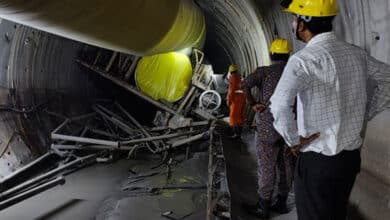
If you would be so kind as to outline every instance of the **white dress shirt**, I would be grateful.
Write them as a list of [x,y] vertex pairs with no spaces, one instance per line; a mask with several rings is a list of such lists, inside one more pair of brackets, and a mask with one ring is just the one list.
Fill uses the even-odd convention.
[[[370,118],[382,111],[390,103],[390,66],[374,59],[362,49],[337,39],[333,32],[328,32],[317,35],[311,39],[305,47],[290,58],[284,70],[283,74],[271,99],[271,111],[274,117],[274,127],[283,137],[290,147],[299,144],[299,136],[307,137],[320,131],[320,137],[311,143],[303,147],[301,151],[306,152],[311,151],[330,156],[335,155],[344,150],[351,150],[358,149],[362,143],[361,133],[366,114],[367,101],[371,105],[368,112]],[[367,95],[367,88],[369,79],[376,83],[376,87],[373,98]],[[297,121],[294,121],[293,106],[297,97]]]

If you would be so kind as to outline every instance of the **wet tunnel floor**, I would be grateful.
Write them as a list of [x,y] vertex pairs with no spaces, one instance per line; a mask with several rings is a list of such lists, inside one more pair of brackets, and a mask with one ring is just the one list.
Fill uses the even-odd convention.
[[[118,192],[132,177],[130,170],[137,171],[142,174],[143,169],[154,165],[157,161],[131,160],[121,160],[111,164],[97,164],[74,173],[66,177],[66,185],[56,187],[31,198],[0,212],[0,219],[13,220],[47,219],[63,220],[116,219],[167,219],[160,216],[162,211],[171,211],[175,214],[183,216],[190,212],[182,208],[175,210],[175,207],[182,207],[187,206],[192,211],[195,206],[197,211],[185,219],[192,220],[205,219],[205,190],[194,190],[191,194],[185,193],[171,193],[171,199],[149,196],[141,197],[123,196],[122,192],[118,198]],[[256,218],[247,214],[241,207],[242,201],[256,203],[256,168],[255,147],[253,143],[253,133],[249,132],[242,136],[244,141],[234,141],[223,139],[224,149],[229,187],[232,197],[232,220],[255,220]],[[195,185],[204,184],[207,180],[207,154],[202,153],[194,155],[195,160],[184,161],[182,167],[176,171],[178,177],[186,177],[184,182],[180,183]],[[157,185],[166,182],[163,168],[161,174],[145,181],[138,181],[130,186],[134,187]],[[273,215],[272,219],[283,220],[293,220],[297,218],[294,210],[286,215]],[[111,215],[100,215],[106,211]],[[153,212],[157,214],[153,218]]]
[[[232,220],[257,220],[257,218],[248,214],[242,207],[242,203],[248,203],[255,204],[257,200],[257,175],[256,171],[257,167],[256,156],[256,151],[254,141],[254,131],[243,132],[242,139],[236,140],[231,140],[223,138],[224,151],[226,162],[227,175],[229,184],[229,189],[232,197],[231,204],[232,208],[231,210]],[[293,195],[290,195],[288,203],[290,209],[293,209],[290,213],[283,215],[272,213],[272,220],[293,220],[297,219]]]
[[[154,170],[150,169],[160,163],[159,159],[143,160],[120,160],[113,163],[93,165],[66,176],[66,185],[56,187],[26,200],[0,212],[0,220],[29,220],[33,219],[42,220],[120,220],[124,219],[141,220],[157,220],[168,219],[161,216],[162,213],[171,212],[170,217],[181,220],[184,215],[186,220],[192,220],[205,219],[206,211],[206,195],[207,169],[207,153],[197,153],[189,160],[183,161],[180,165],[172,169],[172,177],[167,182],[166,167],[160,166]],[[150,193],[149,188],[172,187],[174,189],[162,190],[161,194]]]
[[137,162],[123,160],[112,164],[98,164],[85,168],[66,177],[66,182],[63,186],[59,186],[37,195],[0,212],[0,219],[9,220],[30,220],[34,219],[41,220],[86,220],[93,219],[101,203],[128,174],[128,169],[131,164],[135,164]]

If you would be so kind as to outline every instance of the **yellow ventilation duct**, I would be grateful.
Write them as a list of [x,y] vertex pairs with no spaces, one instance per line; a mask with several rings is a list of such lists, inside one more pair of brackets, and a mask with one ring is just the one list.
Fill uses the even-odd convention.
[[182,98],[189,87],[192,75],[192,68],[190,60],[186,55],[180,53],[172,52],[168,53],[143,57],[138,63],[136,71],[136,83],[140,90],[154,99],[157,100],[163,99],[169,102],[174,102]]
[[205,38],[205,21],[202,11],[190,0],[114,0],[110,1],[104,0],[0,0],[0,17],[38,29],[85,43],[117,51],[141,56],[179,50],[190,47],[197,47]]

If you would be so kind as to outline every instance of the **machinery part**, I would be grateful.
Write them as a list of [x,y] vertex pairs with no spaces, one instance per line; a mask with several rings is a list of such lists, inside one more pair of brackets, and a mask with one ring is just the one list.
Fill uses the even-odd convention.
[[[153,125],[157,126],[158,127],[165,127],[168,123],[170,117],[171,117],[170,113],[169,113],[165,111],[157,111],[153,120]],[[177,115],[179,115],[178,113]]]
[[213,111],[217,110],[221,105],[221,101],[222,101],[220,94],[214,90],[207,90],[202,93],[199,98],[199,105],[200,109],[204,110]]
[[176,129],[185,126],[183,127],[187,127],[190,126],[193,120],[190,118],[185,118],[181,116],[173,116],[169,121],[168,127],[172,129]]

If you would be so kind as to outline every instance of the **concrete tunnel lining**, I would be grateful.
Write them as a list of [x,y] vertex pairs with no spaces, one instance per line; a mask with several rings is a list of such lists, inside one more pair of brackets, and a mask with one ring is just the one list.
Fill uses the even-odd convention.
[[[57,90],[66,91],[68,98],[80,94],[84,94],[86,88],[91,97],[96,96],[95,89],[92,80],[85,75],[73,61],[85,45],[17,25],[16,30],[13,23],[3,20],[0,26],[1,35],[7,36],[2,40],[3,48],[0,59],[0,84],[5,88],[1,95],[8,100],[10,89],[16,92],[16,99],[11,103],[28,106],[40,103],[50,91]],[[290,22],[290,16],[280,11],[278,1],[269,2],[264,0],[248,1],[243,0],[233,1],[215,1],[197,0],[198,5],[202,8],[206,16],[208,36],[205,50],[217,73],[223,73],[230,63],[236,63],[240,66],[243,73],[247,74],[257,66],[269,64],[267,45],[277,35],[292,39],[295,51],[304,46],[295,40],[291,33]],[[335,29],[338,36],[352,43],[364,48],[373,56],[388,63],[390,62],[389,50],[390,26],[389,11],[390,5],[387,0],[367,1],[361,0],[353,2],[345,0],[339,0],[341,15],[335,20]],[[371,193],[363,193],[352,199],[367,216],[377,216],[376,212],[380,207],[383,217],[389,212],[386,203],[386,199],[390,194],[388,190],[390,183],[389,162],[390,152],[388,147],[390,134],[387,128],[390,123],[388,110],[369,123],[364,146],[362,151],[363,159],[363,170],[371,176],[364,184],[371,185],[376,181],[385,185],[380,189],[386,193],[375,195],[382,198],[376,200]],[[46,134],[55,123],[45,119],[44,116],[36,115],[32,120],[27,120],[22,116],[2,111],[1,140],[7,140],[12,136],[12,132],[16,127],[20,130],[34,130],[32,136],[36,137],[35,143],[45,143]],[[9,172],[26,163],[44,150],[39,144],[31,148],[33,142],[25,137],[17,137],[12,145],[13,154],[0,161],[1,167],[9,167],[5,172]],[[28,123],[41,123],[38,130],[33,129]],[[83,107],[76,107],[70,111],[77,112],[82,111]],[[375,205],[367,205],[363,199],[373,201]],[[364,190],[364,186],[360,186],[359,190]]]

